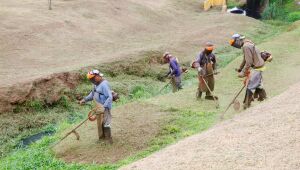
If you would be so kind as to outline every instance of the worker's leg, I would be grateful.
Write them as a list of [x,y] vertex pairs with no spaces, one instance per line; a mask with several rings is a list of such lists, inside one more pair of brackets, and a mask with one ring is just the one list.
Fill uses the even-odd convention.
[[98,134],[99,140],[102,139],[104,139],[104,134],[105,136],[104,132],[103,123],[103,113],[99,113],[95,116],[97,117],[97,122]]
[[210,100],[218,100],[218,97],[217,96],[213,96],[209,90],[210,89],[213,93],[214,89],[214,83],[215,85],[214,78],[213,76],[212,76],[207,76],[209,77],[205,78],[205,82],[206,81],[208,86],[205,99]]
[[[244,102],[244,109],[246,109],[250,107],[251,106],[251,102],[254,101],[254,97],[259,97],[260,92],[254,95],[254,94],[256,90],[257,89],[261,87],[262,87],[262,72],[260,71],[255,70],[251,70],[250,75],[249,81],[247,87]],[[263,92],[260,94],[263,94],[264,90]]]
[[257,98],[258,101],[264,101],[267,97],[267,95],[264,89],[265,88],[256,88],[254,95],[254,98]]
[[172,77],[171,79],[172,89],[173,93],[177,92],[178,90],[176,83],[176,81],[175,77]]
[[201,99],[202,95],[202,93],[201,89],[198,88],[197,90],[196,97],[197,99]]
[[104,112],[104,122],[103,120],[104,131],[105,139],[108,140],[108,141],[111,145],[113,143],[111,133],[111,124],[112,118],[111,114],[110,109],[106,108]]
[[182,89],[181,80],[181,76],[177,76],[179,77],[175,77],[175,79],[177,90],[178,90]]
[[253,102],[253,94],[251,90],[247,89],[246,88],[246,92],[244,100],[244,109],[246,109],[250,107],[251,105],[252,100]]

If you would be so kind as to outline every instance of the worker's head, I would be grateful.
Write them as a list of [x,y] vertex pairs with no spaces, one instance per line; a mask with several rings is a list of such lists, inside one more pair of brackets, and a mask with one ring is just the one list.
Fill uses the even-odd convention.
[[204,50],[206,54],[208,54],[212,53],[213,49],[214,51],[214,46],[211,42],[207,42],[205,45],[205,49]]
[[245,36],[243,36],[239,34],[235,34],[231,37],[233,38],[229,41],[230,45],[236,48],[240,48],[239,49],[243,46],[244,42]]
[[101,73],[97,70],[93,70],[87,73],[87,77],[92,83],[96,85],[100,84],[100,83],[103,79],[103,74]]
[[170,60],[171,54],[169,52],[165,52],[163,55],[163,59],[164,63],[168,63]]

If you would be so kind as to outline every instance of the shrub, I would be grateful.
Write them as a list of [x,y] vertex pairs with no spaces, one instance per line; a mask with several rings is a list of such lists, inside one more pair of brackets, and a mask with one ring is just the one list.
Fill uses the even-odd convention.
[[280,9],[281,7],[282,6],[275,2],[273,3],[272,3],[267,7],[266,8],[263,13],[262,15],[263,19],[269,19],[267,20],[278,18],[280,16],[282,16],[282,12],[284,12]]
[[300,11],[295,11],[297,12],[293,12],[288,15],[287,20],[291,22],[296,22],[294,21],[300,20]]

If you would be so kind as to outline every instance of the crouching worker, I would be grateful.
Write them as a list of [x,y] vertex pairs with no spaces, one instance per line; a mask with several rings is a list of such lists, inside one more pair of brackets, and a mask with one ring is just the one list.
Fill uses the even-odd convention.
[[178,62],[178,59],[170,54],[169,52],[166,52],[163,56],[164,63],[169,63],[169,71],[166,76],[166,77],[171,78],[172,88],[173,86],[173,92],[175,92],[181,89],[182,89],[181,80],[181,75],[182,71]]
[[[80,101],[80,104],[85,104],[85,103],[90,101],[95,100],[96,104],[96,114],[97,118],[98,128],[99,139],[103,139],[107,140],[112,145],[111,126],[112,117],[111,112],[113,98],[112,93],[108,81],[103,78],[103,74],[101,73],[97,70],[93,70],[93,71],[88,72],[87,77],[91,82],[94,86],[93,90],[90,93],[90,94]],[[102,129],[102,133],[101,133],[99,129]],[[103,120],[102,118],[103,115]],[[103,121],[101,122],[98,121]],[[101,136],[99,135],[102,134]]]
[[191,67],[197,69],[198,73],[198,77],[199,81],[198,90],[196,95],[197,99],[201,98],[203,92],[207,93],[206,94],[205,99],[210,100],[214,100],[219,98],[216,96],[212,96],[211,92],[214,91],[215,80],[214,79],[214,74],[216,70],[216,57],[213,53],[214,47],[213,43],[207,42],[203,51],[199,53],[195,61],[193,62]]
[[238,77],[242,78],[246,76],[245,84],[247,88],[244,100],[244,109],[250,107],[252,100],[253,102],[256,97],[259,101],[263,101],[267,96],[265,91],[263,87],[263,82],[262,74],[265,69],[264,64],[265,66],[265,61],[268,61],[273,60],[272,59],[271,55],[264,56],[264,53],[260,53],[260,52],[253,42],[238,34],[234,34],[231,40],[230,41],[230,45],[236,48],[242,49],[244,55],[243,60],[240,66],[236,71],[238,72]]

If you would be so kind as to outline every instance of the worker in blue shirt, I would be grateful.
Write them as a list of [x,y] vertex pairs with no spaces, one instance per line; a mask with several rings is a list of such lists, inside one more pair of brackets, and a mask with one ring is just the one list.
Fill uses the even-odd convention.
[[80,105],[93,100],[97,103],[98,110],[97,108],[98,117],[100,114],[104,114],[102,127],[103,131],[102,136],[99,138],[103,138],[109,141],[109,143],[112,143],[111,130],[111,124],[112,118],[111,111],[113,98],[111,89],[110,88],[108,81],[103,78],[103,74],[101,73],[97,70],[93,70],[93,71],[88,72],[87,77],[94,85],[94,87],[90,94],[81,100]]
[[175,92],[181,89],[182,89],[181,80],[181,75],[182,71],[178,62],[178,59],[170,54],[171,53],[168,52],[164,53],[163,58],[165,63],[169,63],[169,71],[166,76],[169,78],[171,78],[171,82],[173,87],[173,92]]

